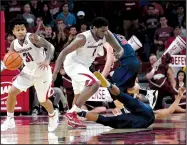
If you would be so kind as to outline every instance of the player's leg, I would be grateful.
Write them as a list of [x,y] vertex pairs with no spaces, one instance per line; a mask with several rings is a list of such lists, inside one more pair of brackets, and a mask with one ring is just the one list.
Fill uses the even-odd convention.
[[[98,72],[94,72],[94,75],[102,82],[100,83],[105,85],[103,86],[106,86],[112,94],[116,96],[122,92],[116,85],[113,85],[105,79],[105,78],[102,74]],[[147,97],[149,101],[151,108],[154,108],[156,104],[158,96],[158,91],[156,91],[155,95],[148,95]],[[116,98],[112,96],[111,96],[115,101]],[[132,80],[131,81],[132,83]]]
[[12,86],[9,91],[8,93],[7,100],[7,117],[3,124],[1,124],[1,131],[4,131],[10,128],[15,128],[14,114],[14,110],[16,102],[16,98],[19,93],[23,91],[26,91],[31,85],[32,87],[32,81],[30,76],[22,72],[16,77],[16,78],[12,84]]
[[74,105],[77,99],[80,94],[75,94],[74,97],[73,101],[72,106]]
[[36,78],[35,77],[34,83],[34,87],[35,87],[38,98],[38,99],[40,103],[47,111],[49,116],[49,120],[48,131],[53,131],[57,128],[58,124],[58,111],[56,110],[54,110],[52,102],[47,98],[53,94],[50,94],[54,92],[53,91],[51,87],[52,78],[52,74],[50,69],[49,71],[48,71],[44,73],[43,73],[42,77]]
[[142,114],[136,114],[130,113],[128,114],[124,113],[120,115],[116,116],[113,116],[107,117],[94,112],[87,112],[83,111],[79,113],[78,112],[79,116],[84,117],[88,120],[86,121],[92,121],[101,124],[105,126],[109,126],[113,128],[120,128],[118,129],[127,128],[144,128],[150,126],[154,121],[154,116],[153,112],[149,117],[146,117]]
[[80,117],[84,117],[88,120],[86,121],[92,121],[103,125],[108,126],[115,128],[118,128],[118,116],[106,117],[97,113],[93,112],[88,111],[90,112],[81,111],[83,112],[79,112],[78,114]]
[[81,128],[85,128],[87,126],[83,125],[82,121],[79,120],[76,113],[79,112],[81,112],[81,107],[94,93],[98,90],[100,85],[100,81],[89,71],[89,69],[82,65],[77,63],[74,64],[76,65],[72,65],[71,68],[64,67],[67,74],[71,77],[73,89],[74,89],[74,94],[80,94],[80,95],[76,97],[75,102],[73,106],[65,115],[65,116],[69,121],[72,124],[77,124],[75,125]]

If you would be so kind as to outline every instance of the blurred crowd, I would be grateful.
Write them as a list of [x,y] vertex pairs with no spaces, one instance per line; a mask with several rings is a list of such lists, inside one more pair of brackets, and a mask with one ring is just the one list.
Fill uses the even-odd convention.
[[[151,65],[151,61],[155,58],[156,59],[160,58],[164,51],[165,51],[178,35],[186,41],[186,1],[172,1],[162,0],[158,1],[150,0],[134,0],[112,1],[105,0],[101,1],[87,1],[65,0],[23,0],[25,1],[14,0],[6,1],[2,1],[1,10],[5,11],[5,20],[7,27],[10,20],[18,14],[22,14],[29,24],[28,32],[35,33],[43,37],[55,46],[55,53],[52,62],[54,63],[60,52],[62,50],[73,41],[77,34],[90,29],[90,24],[95,17],[102,16],[108,19],[109,23],[109,28],[112,32],[124,35],[128,41],[134,34],[141,42],[143,46],[137,52],[139,59],[143,66]],[[67,110],[67,108],[71,106],[74,96],[70,79],[66,74],[64,70],[62,69],[59,74],[57,80],[54,85],[54,88],[61,88],[62,93],[58,89],[54,90],[59,99],[53,100],[55,106],[63,111]],[[96,59],[91,68],[92,71],[102,71],[106,60],[106,56],[104,56]],[[177,83],[177,90],[183,81],[183,86],[185,86],[186,73],[179,68],[175,74],[174,77]],[[99,107],[101,106],[106,108],[99,110],[102,111],[113,105],[103,102],[99,104],[89,103],[85,104],[84,109],[94,109],[95,106]],[[8,52],[10,44],[15,38],[11,31],[6,27],[6,47]],[[31,113],[39,114],[41,108],[37,102],[31,99],[33,103],[32,106]],[[111,76],[113,71],[117,66],[119,62],[116,62],[111,70]],[[31,96],[35,96],[33,87],[31,89]],[[142,68],[140,73],[147,73],[144,68]],[[187,51],[183,50],[180,54],[185,55]],[[162,94],[163,99],[168,94]],[[181,79],[181,74],[184,77]],[[151,88],[150,84],[149,88]]]

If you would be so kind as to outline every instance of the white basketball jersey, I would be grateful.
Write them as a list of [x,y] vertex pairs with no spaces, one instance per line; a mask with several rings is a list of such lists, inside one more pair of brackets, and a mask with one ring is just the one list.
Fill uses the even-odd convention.
[[93,62],[98,55],[99,53],[99,55],[103,54],[104,56],[104,53],[103,46],[106,41],[105,37],[96,42],[90,30],[84,32],[79,34],[80,35],[84,35],[86,37],[86,41],[85,45],[79,48],[66,56],[66,60],[64,61],[70,61],[74,60],[73,61],[81,63],[88,67],[90,67]]
[[24,44],[23,42],[23,46],[20,45],[17,38],[16,40],[15,38],[14,43],[14,48],[17,53],[19,53],[23,60],[23,62],[25,66],[23,69],[23,71],[29,74],[34,75],[41,75],[42,71],[38,67],[38,63],[43,61],[46,57],[46,55],[45,51],[43,47],[39,48],[37,47],[30,41],[29,36],[32,33],[27,33],[25,39]]

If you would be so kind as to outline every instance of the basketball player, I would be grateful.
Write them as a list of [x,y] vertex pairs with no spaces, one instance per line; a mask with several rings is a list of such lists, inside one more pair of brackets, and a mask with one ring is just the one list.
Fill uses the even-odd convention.
[[[169,116],[170,115],[174,112],[178,105],[182,97],[185,90],[185,88],[181,88],[176,99],[170,107],[166,109],[163,109],[157,110],[153,112],[153,111],[149,105],[145,104],[137,99],[130,96],[129,95],[122,92],[120,90],[117,86],[110,84],[99,72],[101,80],[102,81],[106,81],[104,82],[111,85],[111,89],[113,93],[118,100],[123,103],[126,108],[131,112],[127,113],[126,113],[122,111],[119,115],[115,116],[106,117],[93,112],[87,112],[83,111],[79,113],[78,113],[81,117],[85,117],[88,121],[93,121],[97,123],[103,124],[103,125],[112,127],[113,128],[144,128],[148,127],[152,124],[153,124],[156,119],[162,119]],[[73,126],[76,127],[76,126],[77,125]]]
[[62,63],[64,63],[64,69],[67,74],[67,75],[71,77],[73,87],[76,100],[75,99],[75,104],[73,106],[65,116],[68,120],[68,125],[71,126],[76,123],[76,127],[81,128],[86,128],[86,126],[79,120],[76,112],[80,112],[81,110],[81,106],[99,89],[100,83],[99,81],[89,69],[89,68],[97,56],[102,53],[104,54],[103,46],[106,41],[115,49],[115,56],[118,58],[122,56],[123,54],[123,50],[122,48],[115,39],[111,32],[108,29],[108,22],[105,18],[101,17],[97,17],[92,23],[92,29],[79,34],[76,37],[67,47],[62,50],[58,57],[56,61],[54,70],[53,75],[53,80],[55,80],[58,73],[61,67]]
[[[16,39],[12,42],[10,47],[10,51],[15,51],[20,54],[23,60],[24,65],[25,65],[20,73],[16,78],[12,84],[12,86],[10,89],[8,93],[7,104],[7,117],[3,124],[1,124],[1,131],[4,131],[10,128],[15,128],[14,114],[14,110],[16,102],[16,96],[23,91],[25,91],[30,87],[34,85],[35,88],[37,93],[38,99],[40,103],[48,112],[49,116],[49,120],[48,131],[53,131],[57,128],[58,124],[58,113],[55,109],[54,111],[51,101],[47,99],[48,90],[51,90],[50,86],[52,82],[52,74],[50,65],[49,65],[51,60],[53,56],[54,50],[55,49],[53,45],[44,39],[35,34],[27,33],[27,21],[20,15],[17,16],[17,17],[13,19],[10,23],[10,28],[15,36],[16,36]],[[44,49],[44,47],[45,49],[46,47],[47,51],[46,54]]]
[[[151,98],[156,97],[157,97],[158,93],[158,91],[154,90],[144,90],[142,89],[136,90],[135,83],[140,66],[140,63],[133,48],[131,46],[127,41],[124,36],[118,34],[114,34],[113,32],[113,34],[115,38],[123,49],[124,49],[124,53],[122,57],[119,60],[119,65],[112,76],[112,83],[116,83],[114,84],[119,88],[121,92],[128,93],[138,93],[145,95],[148,100],[149,100],[151,108],[153,109],[155,105],[154,103],[157,102],[152,100],[156,100]],[[106,87],[110,90],[110,86],[105,86],[108,84],[103,84],[101,81],[101,86]],[[106,66],[110,67],[111,66],[106,64],[111,64],[107,59],[107,61],[105,65]],[[97,73],[95,73],[95,74],[97,78]],[[108,47],[108,49],[110,48],[112,47]],[[109,60],[113,60],[115,59],[111,59]],[[115,99],[114,97],[113,99]]]

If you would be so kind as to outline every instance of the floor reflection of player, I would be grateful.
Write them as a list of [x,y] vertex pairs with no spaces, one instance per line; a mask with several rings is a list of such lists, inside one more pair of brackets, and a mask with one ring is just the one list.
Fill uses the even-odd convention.
[[[16,102],[16,96],[22,92],[23,91],[25,91],[30,87],[34,85],[35,88],[37,93],[38,99],[40,103],[48,112],[49,116],[49,120],[48,131],[53,131],[57,128],[58,124],[58,113],[55,109],[54,111],[51,101],[47,99],[47,93],[49,89],[52,82],[52,74],[50,65],[49,65],[51,60],[53,57],[54,50],[54,46],[50,43],[44,39],[33,33],[27,33],[27,26],[28,24],[26,20],[20,15],[17,16],[17,17],[13,19],[10,23],[10,28],[13,33],[16,37],[16,39],[12,42],[10,47],[10,51],[15,51],[20,54],[20,55],[23,60],[24,65],[25,65],[22,70],[16,78],[12,84],[12,85],[8,93],[7,102],[7,117],[3,124],[1,124],[1,131],[4,131],[11,128],[15,128],[14,114],[14,110]],[[46,54],[44,49],[44,47],[45,49],[46,47],[47,51]]]

